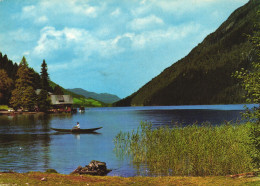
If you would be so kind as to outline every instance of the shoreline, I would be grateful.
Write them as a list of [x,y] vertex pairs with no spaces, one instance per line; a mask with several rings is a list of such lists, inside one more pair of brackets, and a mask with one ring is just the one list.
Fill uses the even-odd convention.
[[247,184],[252,185],[256,185],[260,184],[260,176],[252,177],[242,177],[220,176],[191,177],[183,176],[172,176],[150,177],[144,177],[140,176],[132,177],[106,176],[95,176],[74,174],[66,175],[57,173],[35,172],[22,173],[10,172],[0,172],[0,185],[4,184],[19,185],[131,185],[193,185],[242,185]]
[[32,112],[18,111],[10,111],[12,112],[8,111],[0,111],[0,115],[12,115],[27,114],[45,114],[42,112]]

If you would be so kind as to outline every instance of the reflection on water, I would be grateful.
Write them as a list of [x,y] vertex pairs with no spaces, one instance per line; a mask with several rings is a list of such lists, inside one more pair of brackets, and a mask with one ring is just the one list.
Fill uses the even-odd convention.
[[37,170],[41,167],[47,169],[49,165],[49,153],[50,137],[48,133],[49,127],[50,115],[37,114],[35,115],[26,115],[4,116],[0,117],[0,153],[0,162],[2,170],[13,170],[18,171],[21,169],[33,170]]
[[[161,125],[172,125],[176,122],[180,122],[184,125],[196,122],[200,123],[206,121],[216,124],[222,123],[226,120],[231,120],[235,121],[240,119],[240,115],[243,105],[229,106],[206,106],[158,107],[135,107],[113,108],[89,108],[85,113],[69,114],[53,114],[47,115],[41,114],[8,116],[0,115],[0,171],[11,169],[18,172],[37,171],[44,171],[49,168],[56,169],[58,172],[68,174],[80,165],[85,166],[92,160],[99,160],[107,163],[107,167],[113,170],[108,175],[129,176],[134,176],[139,174],[137,169],[131,165],[127,159],[123,160],[118,159],[115,154],[113,140],[120,131],[126,132],[135,129],[139,126],[140,121],[150,121],[155,127]],[[80,122],[81,128],[89,128],[104,127],[95,134],[77,134],[79,135],[58,133],[49,128],[59,128],[70,129],[75,126],[76,122]]]

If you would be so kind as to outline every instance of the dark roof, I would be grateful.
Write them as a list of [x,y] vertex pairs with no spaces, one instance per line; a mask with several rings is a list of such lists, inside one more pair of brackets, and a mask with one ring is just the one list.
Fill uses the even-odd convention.
[[69,104],[73,104],[73,99],[71,95],[50,95],[51,101],[52,104],[55,105]]

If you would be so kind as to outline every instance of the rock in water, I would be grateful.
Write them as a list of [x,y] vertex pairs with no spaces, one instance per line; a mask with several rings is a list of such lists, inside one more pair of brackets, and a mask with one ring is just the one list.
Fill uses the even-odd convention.
[[107,169],[106,164],[105,162],[95,161],[97,160],[92,160],[89,164],[84,167],[79,166],[79,167],[72,172],[72,174],[83,174],[96,175],[103,176],[108,174],[111,170]]

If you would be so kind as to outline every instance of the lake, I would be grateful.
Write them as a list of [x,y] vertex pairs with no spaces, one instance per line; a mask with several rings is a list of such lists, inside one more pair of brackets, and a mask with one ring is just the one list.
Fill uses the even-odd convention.
[[[0,115],[0,171],[4,171],[13,170],[17,172],[38,171],[44,171],[47,169],[52,168],[63,174],[69,174],[80,165],[85,166],[92,160],[99,160],[107,163],[107,167],[113,170],[107,175],[116,176],[122,176],[126,177],[140,175],[145,175],[145,168],[143,173],[135,169],[127,158],[123,160],[117,157],[114,151],[114,145],[113,140],[120,131],[126,132],[137,128],[142,120],[152,122],[153,127],[166,125],[171,126],[176,122],[182,123],[182,125],[188,125],[196,122],[200,123],[208,121],[215,125],[221,124],[225,121],[235,121],[241,119],[240,114],[244,109],[242,105],[204,105],[202,106],[157,106],[145,107],[89,108],[84,113],[68,114],[48,114],[20,115],[12,116]],[[77,134],[79,135],[57,133],[49,128],[64,128],[69,129],[76,125],[76,122],[80,122],[81,128],[94,128],[102,126],[102,129],[98,130],[99,134]],[[248,105],[250,108],[254,105]]]

